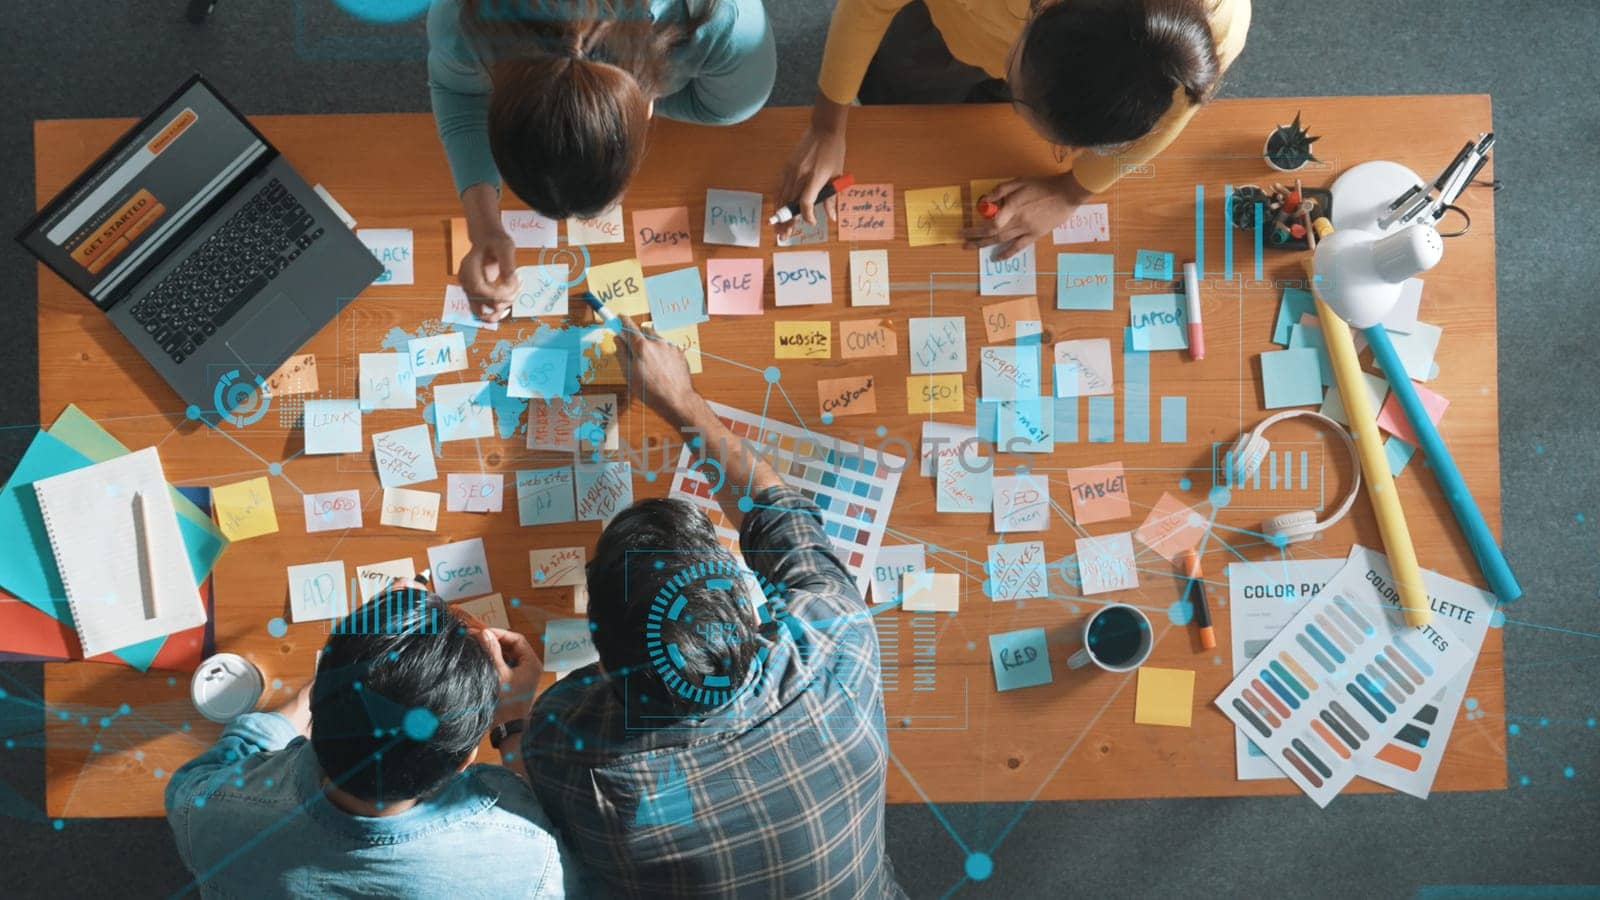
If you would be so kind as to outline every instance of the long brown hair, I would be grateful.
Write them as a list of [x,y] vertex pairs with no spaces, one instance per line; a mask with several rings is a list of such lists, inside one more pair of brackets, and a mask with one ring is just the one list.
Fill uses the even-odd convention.
[[709,18],[717,0],[709,0],[692,12],[686,0],[682,24],[656,25],[648,0],[462,0],[461,27],[486,61],[492,84],[488,126],[491,150],[506,186],[535,210],[555,218],[598,213],[613,205],[639,169],[646,149],[650,107],[671,72],[672,56]]

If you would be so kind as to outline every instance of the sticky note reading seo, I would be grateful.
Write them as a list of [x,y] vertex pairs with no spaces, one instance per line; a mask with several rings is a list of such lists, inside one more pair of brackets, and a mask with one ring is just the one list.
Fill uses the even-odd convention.
[[851,306],[886,306],[890,304],[888,256],[886,250],[858,250],[850,252],[851,286]]
[[776,305],[780,307],[803,305],[816,305],[832,303],[831,261],[827,251],[798,251],[792,252],[774,253],[772,257]]
[[504,479],[503,474],[473,474],[451,473],[447,475],[446,505],[447,511],[481,513],[499,512],[503,509]]
[[512,238],[516,246],[522,249],[553,248],[558,245],[559,233],[559,223],[537,212],[526,210],[501,210],[502,226]]
[[416,407],[415,385],[407,353],[361,353],[359,357],[359,404],[362,411],[382,409],[412,409]]
[[895,236],[895,211],[894,186],[890,184],[859,184],[846,189],[837,202],[839,240],[844,241],[892,241]]
[[652,321],[657,331],[669,331],[697,325],[710,320],[706,310],[706,299],[698,268],[690,267],[645,277],[645,291]]
[[345,574],[345,563],[341,560],[286,567],[292,621],[296,623],[341,618],[348,612],[348,598]]
[[520,285],[512,305],[511,318],[521,318],[565,316],[568,310],[568,294],[570,271],[567,263],[557,263],[529,266],[521,266],[517,268]]
[[1112,310],[1114,303],[1114,257],[1110,254],[1060,253],[1057,257],[1057,309],[1096,310]]
[[977,250],[980,276],[980,293],[985,296],[1012,296],[1037,294],[1036,254],[1034,246],[1030,245],[1006,259],[999,259],[998,254],[1003,245],[995,244]]
[[1047,636],[1044,628],[1031,628],[989,636],[991,659],[998,692],[1050,684],[1053,679],[1049,661]]
[[693,260],[688,208],[683,206],[663,209],[635,210],[632,215],[633,237],[637,257],[641,265],[647,267],[691,264]]
[[622,243],[624,239],[623,214],[620,203],[594,217],[575,217],[567,219],[568,237],[569,243],[575,245],[597,245]]
[[761,245],[763,197],[760,193],[712,189],[707,191],[704,237],[705,243],[755,248]]
[[1067,475],[1071,491],[1075,519],[1080,526],[1123,518],[1132,515],[1125,472],[1122,463],[1116,462],[1098,466],[1068,469]]
[[1017,543],[995,544],[988,547],[987,586],[991,601],[997,602],[1048,597],[1048,583],[1044,544],[1040,541]]
[[305,454],[310,455],[321,455],[360,452],[362,448],[362,421],[358,400],[306,400],[303,407],[304,437]]
[[493,591],[484,545],[481,537],[427,548],[432,578],[431,584],[435,593],[447,602],[488,593]]
[[932,374],[963,373],[967,370],[965,322],[964,317],[941,317],[937,318],[913,318],[909,320],[910,371],[914,374]]
[[906,379],[908,414],[932,414],[964,411],[964,377],[960,374],[944,374],[940,375],[912,375]]
[[306,530],[307,534],[362,527],[363,522],[361,493],[357,490],[305,494],[303,500]]
[[963,211],[960,185],[906,191],[905,198],[907,229],[910,247],[962,243]]
[[1113,394],[1114,388],[1110,343],[1105,338],[1057,342],[1055,346],[1055,393],[1057,397],[1100,396]]
[[525,526],[564,523],[574,521],[576,517],[573,470],[570,465],[550,468],[518,471],[516,475],[516,492],[520,525]]
[[418,425],[374,434],[372,440],[375,460],[381,484],[385,487],[401,487],[436,480],[437,474],[428,425]]
[[434,388],[434,416],[440,442],[492,437],[494,433],[494,417],[491,395],[492,385],[487,382],[469,382],[465,383],[439,385]]
[[381,524],[423,531],[436,531],[439,497],[437,493],[411,490],[404,488],[385,488],[383,497],[380,520]]
[[278,529],[269,482],[265,476],[213,488],[212,495],[218,526],[230,541],[242,540],[267,534],[276,533]]
[[707,311],[713,315],[761,315],[764,287],[765,259],[727,259],[709,259],[706,264],[707,298]]
[[827,322],[791,322],[779,321],[775,323],[774,340],[774,356],[779,359],[823,359],[831,357],[831,325]]
[[838,417],[877,413],[875,378],[871,375],[836,379],[818,380],[817,385],[821,412],[825,422]]
[[1082,538],[1074,541],[1083,595],[1088,596],[1119,590],[1137,588],[1139,584],[1131,535],[1124,533]]
[[588,271],[587,280],[590,291],[612,311],[620,315],[641,316],[649,312],[644,276],[638,260],[628,259],[602,265],[591,266]]
[[1134,279],[1173,281],[1174,255],[1169,252],[1152,251],[1140,249],[1135,253]]
[[995,476],[992,481],[994,526],[997,533],[1046,531],[1049,524],[1050,496],[1048,479],[1042,476],[1030,475]]
[[466,345],[462,334],[455,331],[413,339],[408,341],[409,362],[412,375],[416,378],[463,370],[467,367]]
[[839,337],[840,355],[841,359],[849,359],[893,356],[897,355],[897,337],[890,320],[864,320],[860,321],[840,321],[839,326]]

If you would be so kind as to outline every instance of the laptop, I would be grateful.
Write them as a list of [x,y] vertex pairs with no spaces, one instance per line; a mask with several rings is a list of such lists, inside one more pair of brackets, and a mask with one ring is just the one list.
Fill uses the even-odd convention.
[[250,399],[228,384],[263,384],[287,359],[382,273],[383,267],[276,149],[198,74],[129,131],[47,206],[16,237],[20,243],[103,311],[186,404],[225,416],[233,410],[220,407]]

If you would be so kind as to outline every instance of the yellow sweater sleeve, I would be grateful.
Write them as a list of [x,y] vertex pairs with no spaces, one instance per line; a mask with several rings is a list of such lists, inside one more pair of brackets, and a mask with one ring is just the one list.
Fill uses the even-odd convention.
[[1162,152],[1185,128],[1197,109],[1180,88],[1176,93],[1171,107],[1151,132],[1132,144],[1115,152],[1101,153],[1094,150],[1086,150],[1077,156],[1072,166],[1077,181],[1087,190],[1096,194],[1106,191],[1119,179],[1126,168],[1147,162]]
[[893,17],[900,9],[909,4],[910,0],[838,0],[832,16],[818,82],[821,93],[838,104],[850,104],[856,97],[867,69]]

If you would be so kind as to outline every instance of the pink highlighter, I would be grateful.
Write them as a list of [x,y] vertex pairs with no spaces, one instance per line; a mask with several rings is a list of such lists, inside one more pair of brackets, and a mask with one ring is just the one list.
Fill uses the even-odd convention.
[[1199,281],[1196,264],[1192,263],[1184,263],[1184,280],[1187,303],[1189,351],[1193,360],[1203,360],[1205,353],[1204,336],[1199,291]]

